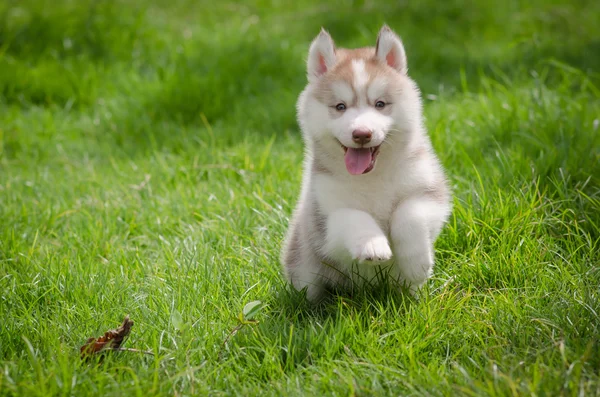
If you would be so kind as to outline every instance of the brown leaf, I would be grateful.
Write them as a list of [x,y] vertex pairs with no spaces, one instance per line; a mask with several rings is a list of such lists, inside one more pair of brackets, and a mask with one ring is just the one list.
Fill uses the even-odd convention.
[[134,323],[128,318],[130,317],[126,315],[121,326],[115,329],[107,331],[104,335],[98,338],[89,338],[86,343],[80,349],[82,359],[93,355],[107,349],[118,349],[129,334]]

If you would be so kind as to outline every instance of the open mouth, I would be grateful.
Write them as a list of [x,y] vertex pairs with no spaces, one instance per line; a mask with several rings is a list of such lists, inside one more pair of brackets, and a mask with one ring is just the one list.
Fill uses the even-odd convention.
[[381,145],[365,148],[351,148],[341,145],[344,151],[345,166],[350,174],[355,175],[365,174],[369,172],[374,168],[376,159]]

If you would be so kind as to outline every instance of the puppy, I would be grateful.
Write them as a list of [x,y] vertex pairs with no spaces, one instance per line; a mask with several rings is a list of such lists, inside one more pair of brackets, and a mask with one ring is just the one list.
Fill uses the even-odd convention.
[[354,283],[370,282],[382,272],[414,294],[431,277],[434,261],[434,243],[451,212],[451,193],[443,170],[424,127],[420,94],[415,82],[408,77],[406,54],[400,38],[385,25],[379,33],[375,47],[352,49],[336,48],[330,35],[323,29],[310,45],[307,63],[308,83],[297,101],[297,116],[302,131],[305,148],[302,189],[281,251],[281,260],[287,278],[297,290],[305,289],[308,300],[317,301],[322,297],[326,286],[348,286]]

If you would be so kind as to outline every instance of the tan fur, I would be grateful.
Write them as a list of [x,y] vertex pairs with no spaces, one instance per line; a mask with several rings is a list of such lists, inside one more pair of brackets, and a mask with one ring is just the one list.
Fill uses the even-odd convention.
[[[388,88],[389,91],[402,91],[402,82],[398,80],[398,75],[375,56],[375,48],[371,47],[365,47],[356,49],[348,49],[340,48],[336,50],[337,62],[333,68],[325,74],[317,84],[314,93],[315,98],[328,106],[332,107],[336,105],[331,87],[334,82],[341,81],[346,82],[354,91],[355,100],[358,95],[354,86],[354,73],[352,65],[353,61],[360,60],[364,61],[366,71],[369,77],[367,88],[375,78],[384,77],[388,77],[391,83]],[[331,112],[331,117],[339,117],[334,108]],[[349,106],[354,106],[355,102],[347,104]]]

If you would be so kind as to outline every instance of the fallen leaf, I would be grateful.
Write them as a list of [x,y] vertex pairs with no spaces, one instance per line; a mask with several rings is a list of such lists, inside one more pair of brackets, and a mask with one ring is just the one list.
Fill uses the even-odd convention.
[[102,336],[98,338],[89,338],[86,343],[80,349],[82,359],[93,355],[107,349],[119,349],[125,339],[129,334],[134,323],[127,315],[120,327],[108,331]]

